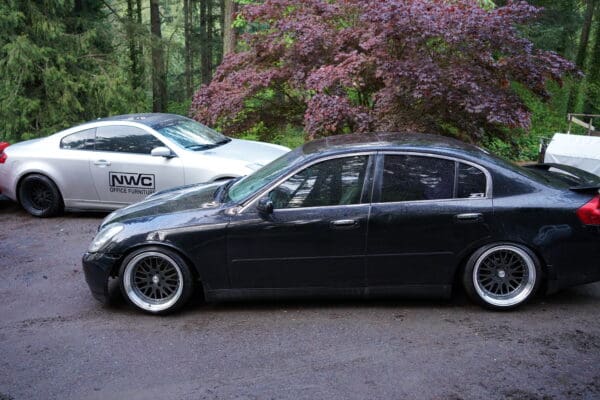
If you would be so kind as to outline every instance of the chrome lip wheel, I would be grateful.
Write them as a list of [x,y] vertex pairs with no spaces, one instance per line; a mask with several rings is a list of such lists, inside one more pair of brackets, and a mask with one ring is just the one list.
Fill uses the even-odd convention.
[[125,268],[123,276],[123,284],[126,294],[133,303],[145,310],[153,312],[158,312],[170,308],[181,296],[183,289],[183,275],[181,269],[173,259],[165,254],[153,251],[141,253],[129,261]]
[[508,307],[518,304],[528,298],[535,286],[536,280],[536,268],[533,260],[527,252],[518,247],[510,245],[503,245],[491,248],[484,252],[477,260],[473,269],[473,280],[475,289],[480,297],[489,304],[500,307]]

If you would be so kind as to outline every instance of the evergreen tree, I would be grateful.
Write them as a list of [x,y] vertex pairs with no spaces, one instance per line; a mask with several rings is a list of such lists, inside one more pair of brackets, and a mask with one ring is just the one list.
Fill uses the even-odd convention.
[[600,8],[597,8],[595,18],[595,33],[594,44],[591,55],[586,78],[587,82],[587,86],[585,94],[583,110],[585,114],[596,114],[600,113]]
[[135,108],[136,99],[126,83],[128,77],[118,68],[109,28],[105,23],[102,0],[55,0],[51,1],[35,0],[0,0],[0,105],[0,140],[14,141],[49,134],[82,121]]

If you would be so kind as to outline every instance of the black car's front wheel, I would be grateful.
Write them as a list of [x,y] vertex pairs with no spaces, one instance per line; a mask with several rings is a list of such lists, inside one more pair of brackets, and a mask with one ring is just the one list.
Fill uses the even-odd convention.
[[485,246],[474,253],[468,260],[464,271],[463,282],[466,292],[472,300],[488,308],[503,310],[512,309],[525,303],[534,295],[541,281],[541,273],[540,262],[533,252],[522,246],[510,243],[499,243]]
[[33,216],[42,217],[51,217],[60,213],[63,208],[63,204],[62,197],[59,190],[51,179],[41,174],[32,174],[25,177],[19,185],[19,200],[24,209]]
[[121,286],[122,293],[131,304],[142,311],[154,314],[168,314],[178,309],[188,301],[193,291],[193,276],[186,262],[175,252],[159,247],[147,247],[135,251],[126,257],[120,268]]

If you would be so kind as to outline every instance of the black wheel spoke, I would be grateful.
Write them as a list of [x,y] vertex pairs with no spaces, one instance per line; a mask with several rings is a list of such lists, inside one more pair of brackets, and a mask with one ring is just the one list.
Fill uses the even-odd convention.
[[533,291],[535,275],[535,265],[533,260],[521,249],[511,245],[499,245],[496,249],[488,250],[476,263],[473,277],[475,281],[477,292],[486,302],[496,305],[513,305],[525,298]]
[[144,303],[160,305],[169,302],[176,294],[180,288],[181,282],[181,274],[179,268],[168,259],[154,254],[142,258],[133,266],[130,273],[131,281],[130,283],[134,294]]

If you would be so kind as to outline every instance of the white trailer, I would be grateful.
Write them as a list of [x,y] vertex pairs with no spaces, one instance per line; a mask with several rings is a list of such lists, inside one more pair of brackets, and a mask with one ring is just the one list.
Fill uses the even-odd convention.
[[[590,116],[584,116],[590,118],[588,123],[584,122],[576,117],[583,115],[569,114],[569,129],[568,133],[556,133],[547,145],[543,159],[544,163],[552,163],[569,165],[587,171],[596,175],[600,176],[600,136],[600,132],[595,130],[592,117],[596,117],[600,119],[600,115]],[[588,135],[578,135],[570,133],[572,123],[586,127]]]

